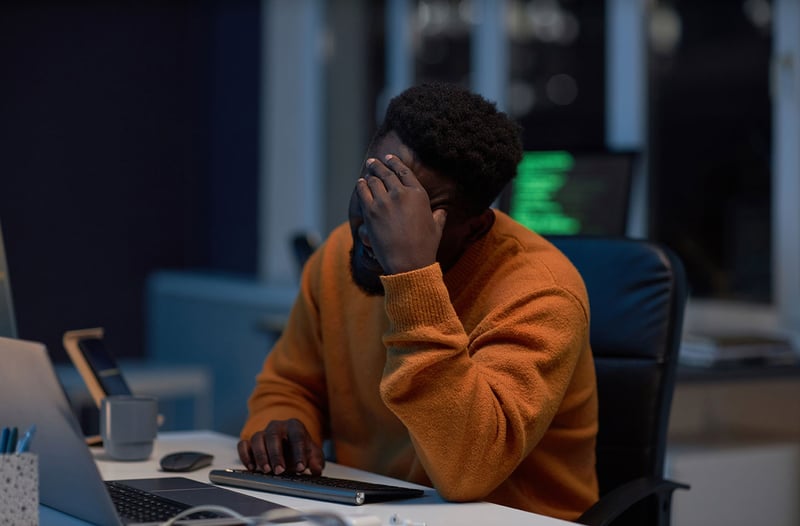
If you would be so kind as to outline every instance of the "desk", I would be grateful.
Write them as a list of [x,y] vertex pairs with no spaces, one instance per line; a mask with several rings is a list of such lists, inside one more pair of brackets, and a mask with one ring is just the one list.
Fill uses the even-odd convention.
[[673,500],[672,526],[769,524],[773,526],[797,526],[800,522],[800,403],[800,366],[751,366],[705,368],[679,366],[670,422],[667,456],[670,477],[691,485],[691,491],[675,493]]
[[[302,511],[331,511],[346,516],[377,516],[387,526],[392,515],[397,514],[400,519],[406,519],[429,526],[476,526],[497,525],[542,526],[575,525],[571,523],[502,506],[483,502],[463,503],[451,503],[443,501],[434,490],[428,489],[424,497],[404,501],[351,506],[234,488],[229,489],[265,499]],[[236,450],[236,438],[214,432],[200,431],[185,432],[170,432],[159,435],[151,459],[140,462],[119,462],[108,460],[101,448],[94,451],[94,456],[102,476],[105,480],[172,476],[173,474],[158,471],[158,459],[168,453],[183,450],[197,450],[214,454],[213,466],[183,475],[207,483],[209,470],[239,466]],[[329,476],[360,479],[382,483],[397,483],[397,480],[332,463],[327,463],[324,473]],[[87,523],[40,505],[40,526],[85,526]]]
[[800,378],[800,361],[792,364],[734,364],[726,366],[713,366],[707,367],[691,366],[680,364],[677,370],[677,383],[703,383],[745,380],[766,380],[792,378]]

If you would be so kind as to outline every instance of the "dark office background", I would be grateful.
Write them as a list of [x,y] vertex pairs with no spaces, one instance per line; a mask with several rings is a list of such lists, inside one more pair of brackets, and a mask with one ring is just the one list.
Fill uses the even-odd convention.
[[772,37],[770,22],[759,24],[743,8],[741,3],[724,0],[697,2],[686,0],[674,3],[681,16],[681,44],[671,53],[650,52],[650,112],[651,234],[679,252],[687,268],[693,294],[698,297],[766,303],[772,301],[771,177],[772,134],[770,72]]
[[60,341],[64,330],[103,326],[108,345],[117,357],[141,355],[143,343],[143,292],[146,275],[158,268],[198,268],[252,275],[256,267],[256,211],[259,48],[259,2],[173,0],[164,2],[4,2],[0,8],[0,182],[0,216],[7,249],[20,337],[44,341],[58,361],[66,358]]
[[[120,357],[143,353],[143,293],[146,276],[155,269],[184,268],[253,275],[257,265],[257,201],[261,2],[253,0],[169,0],[162,2],[30,2],[0,3],[0,220],[5,234],[20,337],[45,341],[57,359],[65,359],[60,340],[64,330],[104,326],[110,349]],[[769,94],[770,26],[748,16],[739,2],[716,1],[664,3],[681,17],[681,36],[673,49],[649,48],[650,226],[652,236],[674,247],[686,261],[694,294],[704,297],[771,302],[770,274],[771,110]],[[511,84],[537,93],[529,109],[517,111],[528,148],[576,147],[599,148],[605,144],[605,1],[565,0],[559,4],[580,24],[572,39],[545,42],[528,34],[510,38]],[[415,79],[469,83],[470,41],[468,27],[457,31],[424,34],[415,59]],[[384,83],[383,2],[366,2],[369,33],[363,46],[366,127],[375,122],[376,101]],[[543,94],[545,80],[566,75],[578,86],[570,102],[551,103]],[[339,21],[338,31],[349,34],[364,29]],[[332,81],[325,96],[334,97],[339,85]],[[327,214],[338,218],[344,208],[330,207]]]

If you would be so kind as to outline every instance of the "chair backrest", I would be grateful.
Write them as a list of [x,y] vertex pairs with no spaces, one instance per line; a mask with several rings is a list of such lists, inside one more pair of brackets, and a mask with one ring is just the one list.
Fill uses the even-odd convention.
[[[599,403],[599,430],[597,446],[597,469],[601,495],[637,477],[663,477],[668,423],[674,387],[685,305],[688,293],[685,272],[680,259],[667,247],[651,241],[617,238],[555,236],[549,238],[573,263],[582,275],[587,288],[591,312],[590,338],[596,367]],[[661,504],[654,501],[645,503],[638,512],[650,518],[641,524],[657,524],[652,518],[660,516],[655,508]]]
[[290,245],[294,256],[298,277],[302,272],[303,268],[308,259],[311,255],[318,247],[321,242],[320,238],[316,233],[309,231],[297,231],[290,238]]

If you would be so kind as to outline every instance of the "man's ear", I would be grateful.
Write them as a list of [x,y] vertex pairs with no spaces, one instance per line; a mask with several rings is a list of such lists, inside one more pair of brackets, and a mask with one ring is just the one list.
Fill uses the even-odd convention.
[[494,212],[489,208],[487,208],[479,215],[469,219],[468,224],[469,232],[466,239],[470,244],[484,236],[491,228],[495,220]]

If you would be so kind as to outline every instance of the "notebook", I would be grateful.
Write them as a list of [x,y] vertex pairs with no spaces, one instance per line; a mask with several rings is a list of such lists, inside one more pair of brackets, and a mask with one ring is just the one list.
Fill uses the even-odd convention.
[[[112,503],[108,487],[101,477],[89,448],[85,444],[80,428],[55,374],[44,344],[0,337],[0,425],[25,429],[34,423],[38,429],[29,449],[39,457],[39,503],[94,524],[113,526],[138,523],[123,520]],[[133,481],[117,481],[152,495],[166,494],[171,499],[189,506],[205,504],[224,506],[246,516],[254,516],[284,506],[183,477],[137,479]]]

